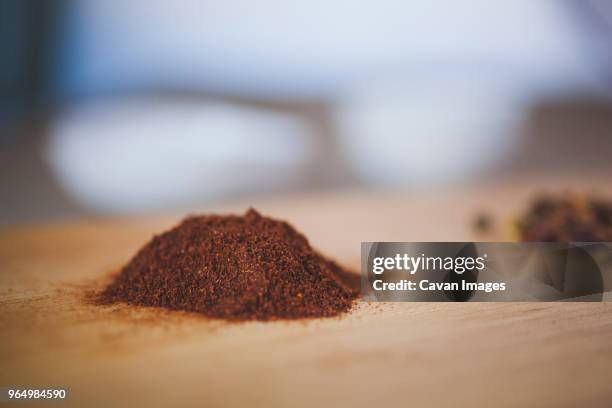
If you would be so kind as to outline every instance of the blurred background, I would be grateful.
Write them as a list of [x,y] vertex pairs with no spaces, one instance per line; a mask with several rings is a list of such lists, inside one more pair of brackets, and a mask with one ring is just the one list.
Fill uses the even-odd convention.
[[355,2],[336,0],[177,0],[131,0],[127,2],[52,0],[3,0],[0,4],[0,226],[82,216],[125,216],[186,209],[247,196],[341,189],[400,189],[415,193],[520,178],[527,180],[535,174],[574,175],[612,174],[612,4],[604,0],[492,2],[481,0],[458,2],[386,0]]

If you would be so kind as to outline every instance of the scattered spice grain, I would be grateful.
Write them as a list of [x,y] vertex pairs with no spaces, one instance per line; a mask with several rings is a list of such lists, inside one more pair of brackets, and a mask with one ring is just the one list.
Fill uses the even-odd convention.
[[489,214],[484,212],[480,212],[475,218],[473,224],[474,230],[479,233],[485,234],[491,232],[493,228],[493,218]]

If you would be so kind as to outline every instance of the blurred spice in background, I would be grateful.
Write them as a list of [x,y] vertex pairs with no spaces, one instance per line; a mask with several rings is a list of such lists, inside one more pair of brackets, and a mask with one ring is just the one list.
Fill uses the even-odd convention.
[[525,214],[519,217],[516,224],[519,234],[520,240],[526,242],[612,242],[612,202],[583,194],[573,193],[552,195],[545,195],[535,199]]

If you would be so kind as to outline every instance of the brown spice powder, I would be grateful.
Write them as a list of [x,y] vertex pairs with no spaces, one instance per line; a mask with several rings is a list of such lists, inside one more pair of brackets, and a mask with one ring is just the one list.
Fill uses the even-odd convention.
[[99,301],[104,304],[119,302],[143,306],[153,306],[199,313],[209,317],[239,320],[289,319],[336,316],[350,309],[359,292],[359,276],[346,271],[311,248],[306,238],[285,222],[262,216],[251,208],[244,216],[190,216],[172,229],[155,237],[139,251],[114,280],[99,296]]

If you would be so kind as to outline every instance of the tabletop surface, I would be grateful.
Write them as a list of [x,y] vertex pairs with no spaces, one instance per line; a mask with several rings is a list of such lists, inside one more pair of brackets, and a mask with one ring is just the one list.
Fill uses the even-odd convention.
[[[338,318],[295,321],[229,323],[184,313],[122,305],[96,306],[87,297],[104,286],[111,276],[153,235],[177,223],[181,216],[167,216],[150,219],[79,221],[14,228],[0,233],[0,367],[0,386],[41,387],[67,387],[70,395],[63,405],[80,406],[316,406],[322,404],[340,406],[383,406],[391,404],[418,406],[612,406],[612,305],[605,303],[358,303],[351,312]],[[606,176],[587,180],[566,180],[562,183],[513,183],[447,192],[429,192],[421,194],[348,191],[254,199],[200,211],[239,212],[252,204],[264,214],[288,220],[324,253],[358,272],[360,241],[458,241],[481,240],[471,226],[478,211],[487,211],[498,221],[495,234],[485,240],[503,240],[503,221],[520,211],[536,190],[579,186],[612,196],[612,184]]]

